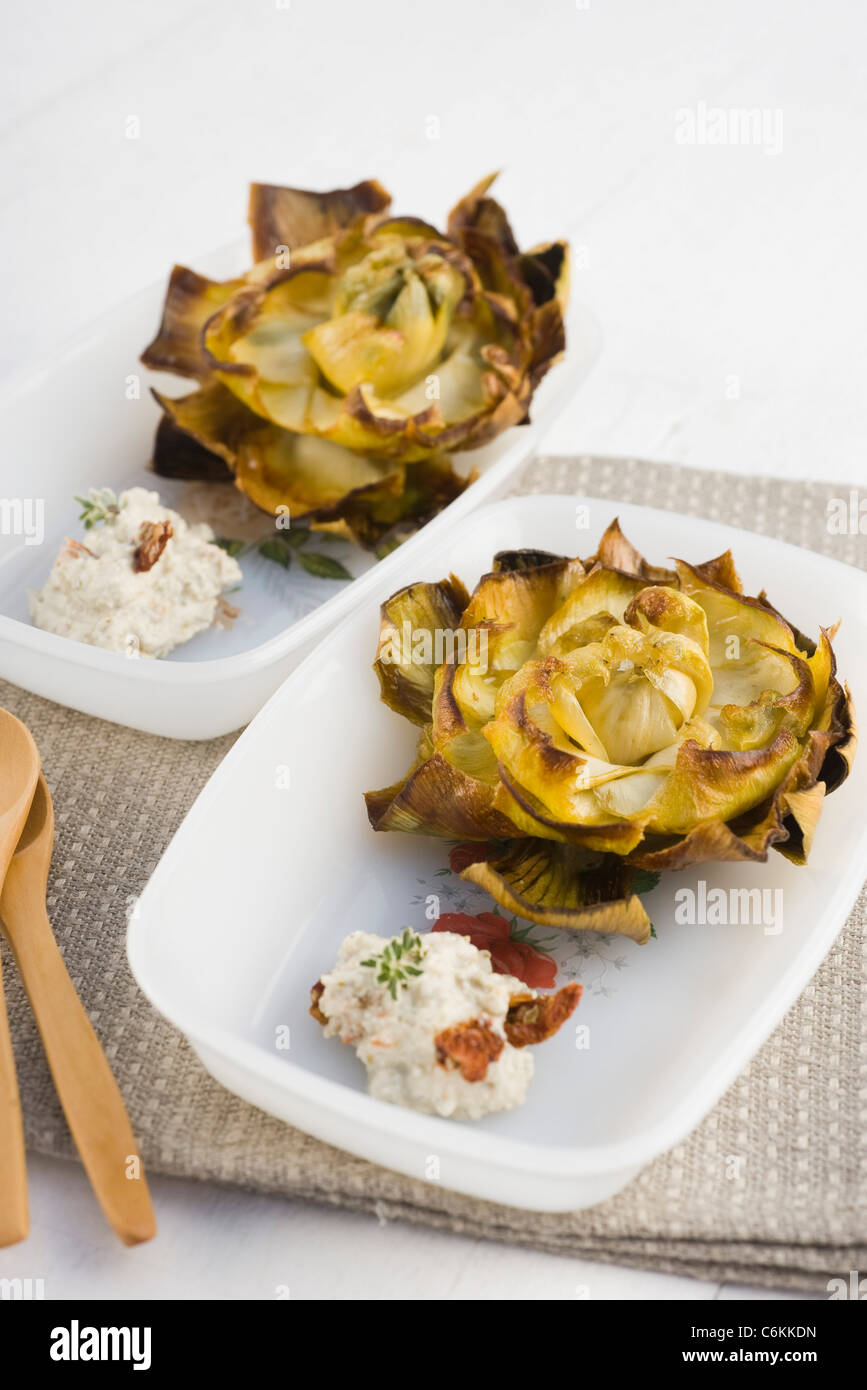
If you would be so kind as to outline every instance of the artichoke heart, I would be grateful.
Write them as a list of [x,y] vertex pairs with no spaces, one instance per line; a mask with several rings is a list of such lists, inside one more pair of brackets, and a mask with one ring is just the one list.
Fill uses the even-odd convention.
[[557,241],[520,253],[503,209],[487,194],[492,179],[485,179],[451,211],[445,234],[418,218],[391,216],[389,195],[375,180],[325,194],[254,184],[249,205],[255,263],[245,275],[219,284],[178,265],[171,276],[159,333],[141,357],[145,365],[195,379],[198,390],[177,401],[157,395],[166,422],[158,434],[153,466],[170,476],[228,477],[264,511],[287,510],[306,525],[337,531],[372,549],[389,548],[448,504],[473,478],[452,468],[451,454],[484,445],[510,426],[525,422],[536,385],[565,348],[564,313],[568,292],[568,247]]
[[[615,519],[586,561],[538,551],[502,552],[470,596],[455,578],[405,589],[383,606],[378,670],[384,698],[391,708],[422,727],[417,760],[402,783],[366,795],[373,827],[485,842],[462,876],[484,887],[506,909],[548,926],[621,932],[640,942],[650,935],[650,924],[635,888],[641,874],[711,860],[766,860],[772,848],[800,865],[806,862],[823,799],[846,778],[855,750],[854,712],[848,692],[837,680],[830,633],[823,629],[816,644],[800,634],[765,599],[745,596],[730,552],[695,566],[679,560],[671,570],[650,565],[624,537]],[[383,655],[400,616],[427,659],[416,660],[405,641],[403,665],[386,665]],[[442,650],[444,626],[464,638]]]

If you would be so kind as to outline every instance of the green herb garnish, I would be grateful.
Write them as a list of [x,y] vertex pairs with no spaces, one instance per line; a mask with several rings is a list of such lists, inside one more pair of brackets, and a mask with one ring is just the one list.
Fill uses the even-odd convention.
[[213,543],[223,550],[231,557],[236,558],[244,553],[247,544],[241,539],[216,537]]
[[377,982],[386,985],[392,998],[397,1000],[398,988],[405,988],[408,983],[407,976],[416,977],[422,975],[423,953],[422,939],[407,927],[400,936],[389,942],[380,954],[360,963],[364,967],[377,969]]
[[74,499],[82,508],[79,518],[83,523],[86,530],[90,530],[98,524],[107,522],[115,517],[119,511],[118,499],[116,493],[110,488],[106,487],[101,489],[91,488],[86,497],[75,495]]
[[350,580],[352,576],[342,564],[334,558],[317,553],[302,553],[298,555],[299,563],[307,573],[318,577],[332,579]]

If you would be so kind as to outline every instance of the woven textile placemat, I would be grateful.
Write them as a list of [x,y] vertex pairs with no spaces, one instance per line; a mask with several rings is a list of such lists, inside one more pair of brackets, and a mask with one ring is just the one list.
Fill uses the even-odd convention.
[[[55,804],[58,831],[49,890],[49,910],[62,952],[122,1088],[148,1169],[367,1211],[383,1219],[397,1219],[570,1255],[682,1274],[825,1293],[828,1279],[867,1269],[867,984],[862,930],[867,899],[864,891],[836,944],[799,1001],[715,1109],[687,1140],[649,1166],[621,1194],[589,1210],[565,1216],[528,1213],[460,1196],[340,1153],[247,1105],[210,1079],[183,1038],[150,1007],[131,978],[123,948],[127,914],[195,796],[230,748],[233,736],[201,744],[157,739],[75,713],[0,681],[0,703],[28,723],[38,743]],[[514,491],[597,495],[617,501],[643,503],[719,520],[797,543],[867,569],[867,539],[830,533],[826,522],[829,499],[848,498],[848,486],[741,478],[630,459],[536,459]],[[44,1153],[71,1157],[74,1152],[18,977],[7,958],[4,974],[29,1146]],[[734,1177],[728,1158],[742,1156]]]

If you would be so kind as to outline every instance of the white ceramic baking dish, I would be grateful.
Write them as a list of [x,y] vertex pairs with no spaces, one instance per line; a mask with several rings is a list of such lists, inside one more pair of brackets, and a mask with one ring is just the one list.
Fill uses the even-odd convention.
[[[367,1097],[361,1063],[308,1017],[309,987],[333,962],[342,936],[356,927],[390,935],[406,924],[425,930],[431,898],[441,910],[490,910],[491,900],[447,871],[446,842],[370,830],[361,793],[402,776],[415,750],[415,730],[382,704],[372,667],[381,599],[406,582],[457,573],[472,586],[498,549],[527,546],[586,555],[616,510],[628,537],[657,563],[674,553],[698,561],[732,547],[749,593],[762,589],[808,634],[843,618],[836,642],[840,672],[857,694],[867,688],[867,575],[811,552],[691,517],[586,498],[513,498],[484,508],[446,534],[429,532],[374,578],[364,601],[284,683],[236,744],[193,806],[144,892],[130,926],[128,948],[134,976],[156,1007],[184,1033],[214,1076],[238,1095],[322,1139],[393,1169],[464,1192],[521,1207],[553,1211],[584,1207],[617,1191],[650,1160],[682,1139],[711,1108],[804,988],[833,942],[867,873],[867,761],[826,801],[807,868],[797,868],[773,852],[767,864],[710,864],[664,877],[646,900],[658,937],[639,947],[622,938],[563,932],[555,949],[561,975],[586,985],[578,1011],[558,1035],[536,1051],[536,1076],[524,1107],[471,1125],[415,1113]],[[780,919],[730,927],[676,924],[674,892],[702,881],[711,887],[771,890]]]
[[[74,499],[94,486],[157,488],[165,501],[188,514],[191,485],[158,478],[147,470],[159,411],[147,388],[152,384],[171,395],[191,390],[188,382],[146,371],[137,360],[159,323],[165,285],[161,282],[115,309],[22,380],[8,384],[0,395],[0,498],[41,508],[43,537],[11,534],[16,518],[11,508],[0,513],[0,675],[27,689],[87,713],[168,737],[204,739],[244,726],[305,654],[354,607],[397,572],[401,558],[415,553],[422,533],[380,562],[353,546],[310,542],[309,549],[326,550],[351,571],[352,583],[310,577],[295,563],[289,573],[255,555],[243,557],[244,587],[232,600],[242,611],[231,631],[209,630],[160,661],[133,660],[35,629],[29,621],[27,589],[41,586],[66,535],[83,536]],[[479,470],[479,479],[425,528],[425,534],[445,535],[459,518],[503,492],[586,377],[600,350],[600,331],[590,312],[573,304],[567,320],[568,353],[541,384],[532,406],[532,423],[507,432],[487,447],[454,457],[459,471]],[[201,271],[225,279],[244,266],[245,248],[240,244],[196,261]],[[231,529],[225,504],[238,496],[228,484],[208,488],[225,532]],[[202,485],[195,485],[196,517],[203,513]]]

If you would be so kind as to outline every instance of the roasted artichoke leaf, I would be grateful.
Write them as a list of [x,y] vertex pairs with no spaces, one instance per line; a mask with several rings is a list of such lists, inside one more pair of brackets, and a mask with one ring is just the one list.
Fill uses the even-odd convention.
[[381,697],[388,706],[414,723],[424,725],[431,723],[435,673],[444,657],[444,641],[459,628],[461,616],[468,600],[467,591],[460,580],[452,575],[436,583],[418,583],[407,586],[393,595],[381,606],[379,643],[374,667],[380,683]]
[[367,215],[385,213],[391,202],[391,196],[377,180],[371,178],[346,189],[338,189],[322,193],[269,184],[253,183],[250,187],[248,221],[251,229],[253,258],[256,263],[278,254],[278,249],[284,246],[291,251],[321,240],[351,225]]
[[556,241],[538,245],[517,258],[522,277],[526,282],[537,305],[542,305],[554,298],[564,311],[569,295],[570,266],[569,245],[564,241]]
[[171,424],[158,442],[153,466],[166,476],[219,478],[219,459],[240,490],[266,513],[291,515],[292,519],[316,527],[340,528],[364,547],[374,549],[402,525],[406,536],[461,493],[468,483],[456,474],[448,459],[433,457],[414,467],[409,482],[404,464],[362,456],[322,439],[294,434],[262,421],[219,381],[183,398],[173,400],[153,392]]
[[615,517],[601,537],[596,553],[585,562],[585,566],[589,569],[597,563],[608,569],[618,570],[627,574],[636,575],[651,583],[664,585],[676,582],[677,577],[674,571],[648,563],[640,553],[625,536],[620,526],[619,519]]
[[156,432],[151,466],[158,475],[171,478],[209,482],[233,482],[233,474],[225,458],[205,447],[190,434],[178,426],[170,414],[166,413],[162,416]]
[[176,401],[154,394],[176,425],[210,451],[223,457],[232,469],[238,486],[263,510],[276,515],[280,507],[288,508],[293,519],[305,519],[318,512],[327,512],[331,520],[350,495],[373,489],[400,493],[403,485],[403,471],[392,462],[369,459],[324,440],[286,432],[257,418],[219,382]]
[[440,754],[435,753],[415,767],[403,781],[381,790],[364,793],[369,819],[374,830],[394,830],[458,840],[493,840],[515,835],[515,827],[493,804],[494,788],[462,771]]
[[491,573],[510,572],[529,569],[534,569],[552,564],[568,564],[567,558],[552,552],[536,549],[526,548],[524,549],[506,550],[498,552],[494,556],[491,568]]
[[204,379],[209,373],[209,364],[204,351],[203,336],[205,325],[231,298],[234,293],[243,288],[244,280],[232,280],[221,283],[213,281],[181,265],[176,265],[171,273],[160,326],[154,339],[141,355],[141,362],[148,367],[182,376]]
[[488,859],[471,864],[462,871],[461,877],[486,889],[505,910],[545,926],[623,934],[643,945],[650,937],[650,921],[637,894],[633,893],[634,874],[625,861],[614,856],[593,856],[573,846],[546,841],[520,840],[509,843]]
[[487,660],[490,669],[516,671],[533,652],[539,634],[550,615],[561,605],[584,576],[584,568],[579,560],[557,559],[531,568],[500,569],[483,576],[473,592],[461,624],[467,630],[487,631]]
[[353,537],[359,545],[374,550],[380,558],[391,551],[416,532],[461,494],[475,479],[475,472],[465,476],[458,473],[447,456],[431,455],[419,461],[403,466],[403,490],[399,493],[389,491],[376,494],[361,494],[348,497],[341,509]]

